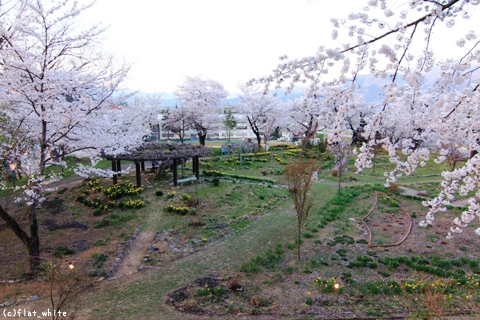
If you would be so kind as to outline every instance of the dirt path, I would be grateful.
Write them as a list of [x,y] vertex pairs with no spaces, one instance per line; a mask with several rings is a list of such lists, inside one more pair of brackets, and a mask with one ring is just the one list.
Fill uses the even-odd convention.
[[152,242],[155,236],[155,232],[148,230],[143,230],[137,237],[133,242],[132,246],[128,250],[126,256],[120,265],[118,270],[115,274],[116,277],[125,275],[132,274],[138,271],[138,267],[143,263],[144,254],[145,255],[149,246]]
[[[418,196],[427,199],[424,195],[421,194],[421,191],[413,189],[406,187],[400,186],[399,188],[403,191],[402,193],[403,195]],[[451,205],[454,207],[466,207],[470,204],[468,202],[469,198],[465,198],[463,199],[458,199],[451,202]]]
[[421,196],[420,193],[421,191],[413,189],[407,187],[399,186],[399,190],[400,188],[403,192],[402,193],[403,195],[416,196]]

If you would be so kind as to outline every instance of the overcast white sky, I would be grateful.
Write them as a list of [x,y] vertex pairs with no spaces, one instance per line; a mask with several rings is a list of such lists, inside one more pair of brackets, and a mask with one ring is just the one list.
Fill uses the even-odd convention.
[[331,27],[330,18],[339,15],[344,16],[353,9],[360,6],[358,1],[270,0],[97,0],[96,5],[87,12],[89,17],[109,27],[105,40],[108,50],[134,64],[124,87],[152,92],[171,92],[181,83],[185,77],[198,75],[220,81],[231,94],[237,92],[237,84],[260,76],[269,75],[276,66],[280,55],[286,54],[290,57],[301,57],[314,54],[319,45],[331,41]]
[[276,66],[280,55],[286,54],[292,59],[314,54],[320,45],[340,45],[331,40],[331,18],[345,18],[349,12],[358,11],[366,4],[364,0],[340,0],[334,1],[316,0],[122,0],[97,0],[95,6],[86,12],[88,18],[110,27],[105,35],[106,49],[133,64],[129,77],[122,87],[149,92],[171,92],[184,81],[185,76],[200,76],[221,82],[231,94],[238,93],[238,83],[247,81],[254,77],[269,75]]

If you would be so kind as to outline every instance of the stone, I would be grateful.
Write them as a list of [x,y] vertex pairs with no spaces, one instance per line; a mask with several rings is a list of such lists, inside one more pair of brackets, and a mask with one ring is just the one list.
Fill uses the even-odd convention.
[[34,301],[40,298],[36,295],[35,295],[33,296],[32,296],[26,299],[27,302]]
[[14,305],[15,302],[13,301],[6,301],[2,304],[6,307],[8,307]]

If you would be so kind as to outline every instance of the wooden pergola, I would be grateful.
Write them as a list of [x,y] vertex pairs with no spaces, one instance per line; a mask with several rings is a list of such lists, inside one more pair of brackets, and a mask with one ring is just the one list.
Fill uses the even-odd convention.
[[[166,166],[171,166],[173,174],[173,185],[177,187],[180,182],[199,180],[199,158],[209,154],[211,150],[201,145],[183,144],[173,144],[167,143],[149,142],[127,153],[115,155],[103,155],[105,159],[112,161],[113,183],[117,184],[117,172],[121,171],[121,160],[132,161],[135,163],[136,171],[136,183],[139,188],[141,185],[141,171],[145,172],[145,161],[156,161]],[[186,162],[191,158],[192,160],[194,177],[178,180],[178,165]]]

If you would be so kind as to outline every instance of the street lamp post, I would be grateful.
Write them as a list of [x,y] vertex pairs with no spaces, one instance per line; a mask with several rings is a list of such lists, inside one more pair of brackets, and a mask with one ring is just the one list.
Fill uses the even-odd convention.
[[14,163],[10,163],[9,166],[11,172],[13,185],[14,189],[16,186],[16,174],[15,170],[16,168],[16,164]]

